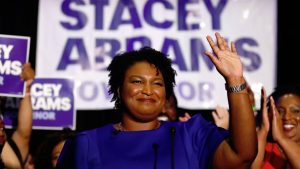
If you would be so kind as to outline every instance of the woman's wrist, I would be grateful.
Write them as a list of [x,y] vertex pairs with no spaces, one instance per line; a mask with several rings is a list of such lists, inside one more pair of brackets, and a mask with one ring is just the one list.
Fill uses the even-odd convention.
[[227,78],[225,80],[227,85],[230,86],[234,86],[242,84],[246,82],[246,81],[243,76],[239,77],[235,77]]
[[246,89],[247,88],[247,84],[245,81],[244,83],[232,86],[231,86],[226,83],[225,85],[225,89],[226,89],[228,93],[235,93],[240,92]]
[[29,97],[30,96],[30,92],[26,92],[24,96],[25,97]]
[[266,141],[267,139],[268,133],[269,132],[262,129],[261,128],[258,132],[257,130],[257,136],[260,142],[261,141]]
[[235,78],[230,78],[226,79],[225,88],[228,93],[234,93],[247,92],[247,90],[244,90],[247,88],[247,84],[244,78],[242,77],[233,77]]

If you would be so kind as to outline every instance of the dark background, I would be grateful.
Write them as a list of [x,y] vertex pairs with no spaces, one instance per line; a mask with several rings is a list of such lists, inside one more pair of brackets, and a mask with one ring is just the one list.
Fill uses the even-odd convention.
[[[299,70],[297,69],[298,63],[298,53],[300,36],[298,31],[300,26],[298,17],[296,1],[290,1],[278,0],[278,6],[277,47],[277,85],[290,84],[300,84]],[[0,8],[0,34],[6,34],[30,36],[31,38],[30,58],[29,60],[35,68],[35,58],[36,46],[37,30],[38,0],[30,0],[26,1],[18,0],[7,0],[1,1]],[[96,110],[94,111],[77,111],[77,123],[76,127],[78,131],[94,128],[109,122],[113,122],[116,120],[115,113],[111,110],[104,111]],[[33,145],[41,140],[46,133],[47,135],[50,131],[33,130]],[[191,113],[195,113],[197,111],[190,111]],[[200,112],[208,112],[207,110]],[[208,115],[207,118],[211,118]]]

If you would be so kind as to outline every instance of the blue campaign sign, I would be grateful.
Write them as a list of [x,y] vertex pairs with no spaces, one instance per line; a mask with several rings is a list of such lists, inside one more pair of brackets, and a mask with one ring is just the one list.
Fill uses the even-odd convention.
[[[59,130],[66,127],[75,130],[76,126],[76,111],[74,101],[74,82],[72,79],[58,78],[36,78],[31,86],[31,91],[30,89],[33,112],[33,129]],[[17,109],[18,101],[7,101],[5,112],[4,120],[7,127],[13,127],[17,117]],[[16,108],[12,109],[11,105],[15,105]]]
[[22,36],[6,35],[0,34],[0,96],[23,97],[25,93],[25,82],[19,78],[22,71],[22,65],[28,61],[29,57],[30,37]]

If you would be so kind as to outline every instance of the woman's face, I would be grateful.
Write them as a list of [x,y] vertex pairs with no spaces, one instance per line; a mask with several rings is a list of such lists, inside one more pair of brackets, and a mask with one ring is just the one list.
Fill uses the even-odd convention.
[[296,95],[292,94],[285,94],[277,100],[276,105],[277,108],[280,115],[281,115],[283,127],[284,131],[287,136],[293,140],[298,143],[300,143],[300,97]]
[[152,65],[147,62],[138,62],[133,65],[127,69],[124,80],[121,93],[121,98],[130,114],[135,117],[134,118],[145,122],[157,119],[157,116],[160,114],[165,103],[166,97],[165,86],[163,77],[160,71],[157,71],[156,66]]

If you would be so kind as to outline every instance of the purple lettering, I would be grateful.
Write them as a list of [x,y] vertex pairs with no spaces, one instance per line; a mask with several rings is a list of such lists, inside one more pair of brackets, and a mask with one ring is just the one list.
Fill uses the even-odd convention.
[[[57,68],[57,70],[64,70],[70,65],[76,65],[76,64],[80,65],[83,70],[91,69],[91,68],[86,50],[82,39],[68,39],[62,55],[61,59]],[[72,59],[71,56],[72,50],[77,50],[78,55],[78,59]]]
[[242,38],[238,40],[237,40],[235,44],[237,49],[238,54],[242,57],[250,60],[250,63],[247,65],[246,66],[244,62],[243,64],[245,71],[249,71],[249,72],[257,70],[261,65],[262,63],[261,58],[259,54],[251,51],[249,51],[243,48],[245,45],[253,47],[257,47],[258,45],[258,44],[254,39],[248,38]]
[[220,18],[221,13],[224,9],[227,3],[227,0],[220,0],[218,4],[217,3],[216,7],[213,6],[211,0],[204,0],[205,5],[206,3],[207,8],[210,13],[212,17],[212,28],[215,30],[219,30],[221,29]]
[[213,63],[211,61],[204,53],[206,50],[206,49],[201,39],[191,39],[191,69],[192,71],[196,71],[200,70],[199,63],[199,57],[200,55],[203,59],[209,70],[212,70],[214,67]]
[[[98,63],[103,63],[106,57],[108,57],[112,58],[120,48],[120,42],[116,39],[97,39],[96,42],[96,48],[97,52],[95,58],[95,62]],[[106,70],[107,67],[103,67],[99,69],[96,70]],[[107,45],[111,46],[110,47],[108,52],[107,50],[108,49],[104,47]]]
[[151,40],[147,37],[143,36],[141,37],[136,37],[130,38],[126,40],[127,48],[127,49],[125,50],[130,51],[143,47],[141,46],[151,46]]
[[199,25],[198,23],[194,23],[190,25],[189,26],[186,22],[188,13],[188,11],[186,11],[186,5],[190,3],[199,3],[199,0],[178,0],[178,30],[182,30],[195,29],[199,29]]
[[84,1],[80,0],[73,1],[71,0],[65,0],[62,4],[62,12],[67,16],[72,17],[78,21],[74,24],[72,24],[68,22],[64,22],[62,21],[60,22],[63,27],[70,30],[78,30],[84,28],[87,22],[87,16],[83,13],[79,11],[73,10],[70,7],[71,3],[76,3],[78,5],[84,5]]
[[108,1],[109,0],[90,0],[90,3],[95,5],[95,29],[98,30],[102,30],[103,28],[103,24],[104,18],[103,14],[104,10],[104,6],[109,4]]
[[[142,27],[135,4],[134,3],[132,0],[120,0],[117,5],[114,15],[112,19],[112,24],[111,22],[110,29],[112,30],[116,30],[122,24],[132,24],[135,29],[140,28]],[[129,20],[122,19],[122,15],[125,9],[129,9],[130,19],[127,19]]]
[[174,7],[168,1],[162,0],[150,0],[145,4],[144,13],[144,17],[146,22],[151,25],[158,28],[164,28],[164,29],[168,28],[172,26],[173,22],[169,20],[164,20],[166,21],[159,22],[154,19],[152,15],[155,11],[153,9],[154,4],[156,3],[160,3],[167,9],[173,9]]
[[171,47],[173,49],[175,56],[174,55],[175,59],[172,62],[172,64],[174,64],[178,65],[178,68],[182,71],[187,71],[187,69],[186,65],[184,61],[183,55],[177,40],[171,39],[166,38],[164,41],[162,48],[162,52],[168,54]]

